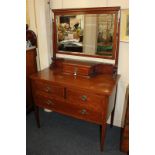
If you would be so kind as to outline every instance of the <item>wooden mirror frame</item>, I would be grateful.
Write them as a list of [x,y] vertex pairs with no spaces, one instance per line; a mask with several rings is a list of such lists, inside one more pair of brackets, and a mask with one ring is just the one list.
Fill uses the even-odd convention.
[[[115,60],[115,66],[118,62],[118,58],[119,44],[119,40],[120,24],[120,20],[118,14],[120,10],[120,7],[97,7],[93,8],[86,8],[62,9],[54,9],[52,10],[54,14],[53,27],[53,60],[56,59],[56,55],[57,53],[59,54],[72,55],[76,56],[100,58],[106,59],[110,59]],[[96,55],[81,54],[75,53],[71,52],[73,53],[64,52],[64,53],[58,51],[57,42],[57,29],[56,20],[56,16],[65,15],[77,15],[79,14],[111,14],[115,14],[114,25],[113,46],[112,57]]]

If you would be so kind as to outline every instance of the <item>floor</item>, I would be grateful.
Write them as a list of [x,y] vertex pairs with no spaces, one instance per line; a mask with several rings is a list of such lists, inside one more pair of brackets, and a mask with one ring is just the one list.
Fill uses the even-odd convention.
[[119,151],[120,139],[120,128],[116,127],[110,128],[108,124],[107,129],[105,143],[104,150],[102,153],[100,150],[100,132],[99,134],[100,129],[99,125],[83,121],[58,114],[54,112],[49,113],[42,110],[40,110],[40,116],[41,128],[39,129],[37,128],[33,112],[28,115],[27,114],[26,127],[26,146],[26,154],[29,155],[127,155],[124,153]]

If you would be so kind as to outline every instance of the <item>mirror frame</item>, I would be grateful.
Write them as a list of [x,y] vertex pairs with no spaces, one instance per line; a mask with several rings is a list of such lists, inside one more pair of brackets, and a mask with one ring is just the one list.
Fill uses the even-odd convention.
[[[54,9],[52,10],[54,14],[53,27],[53,59],[56,59],[56,55],[57,53],[60,54],[71,55],[88,57],[101,58],[106,59],[110,59],[115,60],[115,64],[119,63],[118,62],[118,58],[119,44],[119,40],[120,24],[120,20],[119,15],[120,7],[97,7],[93,8],[83,8],[65,9]],[[80,54],[71,52],[65,52],[63,53],[58,51],[57,42],[57,31],[56,16],[67,15],[77,15],[79,14],[84,14],[82,15],[89,14],[115,14],[114,25],[113,43],[114,46],[113,47],[112,56],[108,57],[110,56],[91,55],[85,54]]]

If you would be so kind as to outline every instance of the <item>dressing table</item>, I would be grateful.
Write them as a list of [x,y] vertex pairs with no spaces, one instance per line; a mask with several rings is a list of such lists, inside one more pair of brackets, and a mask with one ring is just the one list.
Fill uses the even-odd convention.
[[[120,75],[117,74],[118,55],[119,47],[119,15],[120,7],[102,7],[100,8],[65,9],[58,9],[52,10],[54,14],[53,27],[53,52],[52,63],[49,68],[47,68],[31,76],[31,80],[33,93],[33,97],[35,102],[35,116],[38,128],[40,127],[39,116],[39,108],[45,108],[54,111],[58,113],[101,125],[101,151],[103,150],[105,134],[106,134],[106,122],[111,114],[111,125],[113,125],[113,121],[115,108],[117,86]],[[58,55],[71,55],[75,58],[78,56],[88,58],[97,58],[109,60],[113,60],[114,63],[102,63],[95,61],[82,61],[79,59],[67,59],[58,57]]]

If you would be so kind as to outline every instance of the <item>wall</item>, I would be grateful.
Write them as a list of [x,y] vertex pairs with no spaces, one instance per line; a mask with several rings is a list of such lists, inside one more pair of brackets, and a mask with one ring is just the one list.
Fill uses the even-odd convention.
[[28,4],[28,0],[26,0],[26,24],[30,25],[29,24],[30,20],[29,19],[29,15]]
[[[29,4],[30,24],[32,30],[33,30],[37,33],[38,37],[39,46],[40,68],[42,69],[47,67],[50,63],[50,58],[52,54],[52,52],[50,42],[53,42],[50,38],[49,33],[51,34],[50,29],[50,24],[52,23],[49,23],[50,20],[48,16],[49,9],[47,6],[47,0],[28,0],[32,5]],[[116,108],[115,116],[114,121],[114,125],[118,126],[122,126],[122,116],[124,103],[125,91],[129,81],[129,72],[128,74],[129,68],[129,44],[126,42],[120,42],[119,61],[118,68],[118,72],[121,74],[121,78],[118,85],[118,90]],[[76,8],[80,7],[78,8],[89,7],[94,7],[115,6],[121,6],[121,9],[125,9],[128,8],[128,0],[90,0],[80,0],[76,1],[66,0],[50,0],[51,4],[51,8]],[[93,60],[102,62],[104,60],[100,59],[89,58],[89,60]],[[70,56],[70,58],[75,58],[74,56]],[[82,58],[78,57],[80,59],[84,59],[86,58]]]
[[38,59],[37,63],[38,67],[38,70],[41,70],[49,66],[50,62],[51,52],[50,53],[51,46],[50,41],[51,43],[50,37],[51,39],[50,26],[49,13],[49,9],[48,0],[26,0],[28,1],[28,5],[29,19],[30,20],[29,24],[29,28],[35,32],[37,36],[38,46],[37,59]]

